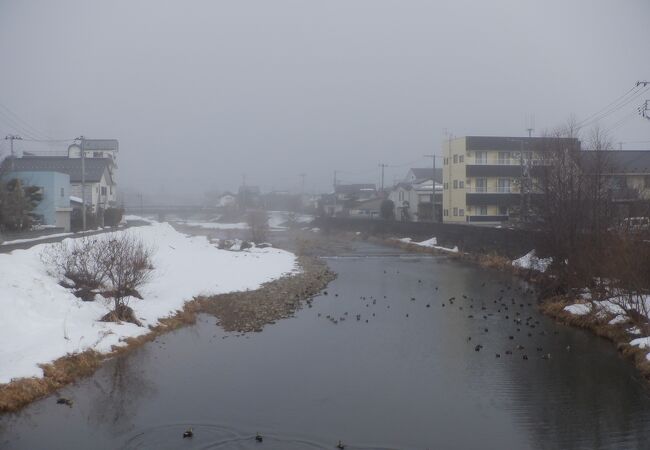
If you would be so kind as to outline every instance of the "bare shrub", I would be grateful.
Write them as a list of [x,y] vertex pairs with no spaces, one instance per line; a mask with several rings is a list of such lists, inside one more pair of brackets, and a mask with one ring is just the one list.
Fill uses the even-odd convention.
[[247,215],[247,223],[250,228],[251,240],[256,243],[264,242],[267,237],[269,229],[268,214],[263,210],[252,210]]
[[94,299],[96,292],[105,297],[113,299],[113,310],[101,319],[105,321],[118,321],[123,320],[139,324],[128,304],[129,297],[142,298],[138,290],[149,278],[153,268],[151,260],[153,250],[135,236],[127,233],[97,237],[92,238],[88,237],[63,242],[52,245],[41,254],[41,260],[59,276],[64,278],[61,284],[74,290],[75,295],[87,301]]
[[153,251],[143,243],[141,239],[129,234],[125,233],[104,240],[103,245],[102,265],[104,266],[106,279],[109,290],[104,293],[112,297],[114,302],[114,309],[103,320],[124,320],[139,324],[133,315],[133,311],[128,306],[128,301],[130,297],[142,298],[138,290],[149,278],[153,269],[151,259]]
[[78,239],[68,240],[53,244],[45,249],[41,254],[41,258],[45,265],[51,268],[56,275],[64,277],[63,286],[76,289],[74,294],[86,301],[94,300],[94,291],[102,287],[106,279],[106,268],[102,258],[103,254],[103,244],[97,237],[83,237]]

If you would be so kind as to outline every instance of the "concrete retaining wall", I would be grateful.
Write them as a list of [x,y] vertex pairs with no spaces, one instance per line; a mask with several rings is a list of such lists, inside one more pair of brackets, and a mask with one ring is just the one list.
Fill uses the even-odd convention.
[[534,249],[540,251],[543,247],[544,237],[542,233],[516,229],[485,227],[468,225],[422,222],[406,222],[371,219],[329,218],[316,218],[314,225],[325,231],[336,230],[357,231],[374,235],[403,238],[409,237],[417,241],[436,237],[439,245],[447,247],[457,246],[461,251],[477,253],[494,253],[511,258],[519,257]]

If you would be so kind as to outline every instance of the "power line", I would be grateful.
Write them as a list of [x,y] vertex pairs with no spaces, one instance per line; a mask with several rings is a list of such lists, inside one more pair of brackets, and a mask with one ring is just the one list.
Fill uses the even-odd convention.
[[633,101],[641,95],[650,90],[650,86],[642,86],[644,87],[635,86],[625,94],[598,112],[589,116],[577,124],[578,127],[583,127],[595,123],[616,112]]
[[7,111],[17,122],[27,128],[30,133],[39,136],[44,136],[47,138],[52,138],[41,132],[26,121],[24,120],[5,105],[0,102],[0,107]]

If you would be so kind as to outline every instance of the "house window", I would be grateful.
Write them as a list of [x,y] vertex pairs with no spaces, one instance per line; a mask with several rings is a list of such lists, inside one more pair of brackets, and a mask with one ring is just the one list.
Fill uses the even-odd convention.
[[459,162],[462,163],[464,162],[464,155],[460,155],[459,158]]
[[510,152],[498,152],[498,158],[497,163],[500,165],[509,165],[510,163],[510,159],[511,155]]
[[107,188],[104,186],[102,186],[101,189],[101,194],[102,196],[106,196],[107,194]]
[[497,192],[502,193],[510,193],[511,191],[510,183],[510,179],[506,178],[499,178],[497,181]]
[[461,180],[459,182],[459,188],[462,188],[460,189],[464,188],[464,182],[465,181]]
[[475,152],[475,164],[479,164],[484,165],[482,164],[487,164],[487,152],[482,151],[480,152]]
[[483,216],[487,215],[487,206],[483,205],[478,207],[478,215],[482,215]]
[[623,189],[627,187],[627,183],[625,177],[623,176],[613,176],[611,180],[611,184],[613,189]]
[[60,188],[60,197],[64,197],[64,188],[62,188],[64,187]]
[[111,185],[109,189],[110,189],[110,193],[112,196],[113,192],[113,188]]
[[458,155],[453,155],[453,161],[454,163],[458,163]]
[[458,216],[458,209],[459,208],[455,207],[453,209],[453,216]]
[[453,188],[456,189],[458,188],[458,180],[453,180]]
[[460,208],[462,209],[459,209],[459,216],[464,216],[464,209]]
[[475,181],[475,192],[482,193],[487,192],[487,179],[485,178],[477,178]]

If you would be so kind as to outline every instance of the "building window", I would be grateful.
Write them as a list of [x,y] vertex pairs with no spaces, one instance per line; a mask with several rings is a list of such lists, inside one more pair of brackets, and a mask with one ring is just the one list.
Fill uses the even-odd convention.
[[102,196],[106,196],[107,194],[107,188],[104,186],[102,186],[101,189],[101,194]]
[[462,188],[460,189],[464,188],[464,182],[465,181],[461,180],[459,182],[459,188]]
[[487,192],[487,179],[485,178],[477,178],[475,181],[475,192],[482,193]]
[[487,152],[482,151],[480,152],[475,152],[475,164],[479,164],[484,165],[482,164],[487,164]]
[[464,216],[464,209],[460,208],[462,209],[459,209],[459,216]]
[[446,182],[443,184],[443,187],[446,191],[448,188],[448,182]]
[[448,209],[444,209],[443,211],[443,215],[446,216],[448,216]]
[[113,192],[113,189],[112,184],[109,189],[111,190],[109,191],[112,196]]
[[499,178],[497,181],[497,192],[502,193],[509,193],[511,192],[510,179],[506,178]]
[[458,209],[459,208],[455,207],[453,209],[453,216],[458,216]]
[[458,155],[453,155],[453,163],[458,163]]
[[464,162],[464,155],[460,155],[459,158],[459,162],[462,163]]
[[443,158],[443,165],[447,165],[448,163],[448,158],[444,157],[446,158]]
[[499,215],[506,216],[508,215],[508,207],[506,206],[499,206]]
[[498,152],[498,158],[497,163],[500,165],[509,165],[510,163],[510,156],[511,156],[510,152]]
[[458,188],[458,180],[453,180],[453,188],[456,189]]
[[65,193],[64,195],[64,188],[62,188],[64,187],[60,188],[60,197],[64,197]]
[[487,206],[483,205],[478,207],[478,215],[482,215],[483,216],[487,215]]

